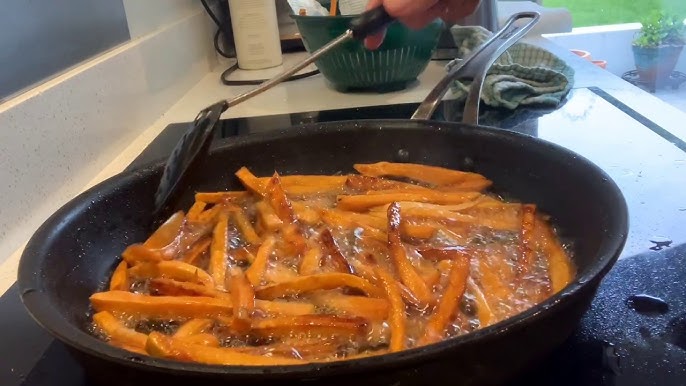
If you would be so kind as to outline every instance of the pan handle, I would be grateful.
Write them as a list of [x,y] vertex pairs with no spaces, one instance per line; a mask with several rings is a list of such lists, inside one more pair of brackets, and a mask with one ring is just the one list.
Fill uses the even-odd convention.
[[[426,120],[430,119],[453,82],[458,79],[473,79],[467,98],[462,123],[478,125],[479,105],[482,87],[487,73],[494,62],[508,49],[524,36],[540,19],[540,14],[536,12],[521,12],[514,15],[506,22],[505,26],[463,60],[451,69],[448,73],[429,94],[412,116],[411,120]],[[520,19],[532,19],[523,25],[514,25]]]

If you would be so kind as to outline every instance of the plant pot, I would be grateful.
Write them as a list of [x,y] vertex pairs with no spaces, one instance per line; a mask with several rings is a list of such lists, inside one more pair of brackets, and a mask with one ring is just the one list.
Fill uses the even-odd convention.
[[681,53],[683,49],[683,45],[667,45],[656,47],[641,47],[633,45],[633,49],[635,64],[640,79],[651,84],[658,85],[663,84],[668,79],[675,67]]

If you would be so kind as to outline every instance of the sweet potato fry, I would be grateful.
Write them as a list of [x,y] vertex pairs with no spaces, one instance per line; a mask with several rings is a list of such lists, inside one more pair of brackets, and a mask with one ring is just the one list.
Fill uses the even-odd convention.
[[[284,189],[288,192],[290,188],[310,188],[314,192],[320,191],[325,192],[342,188],[347,180],[347,176],[315,175],[290,175],[281,177],[281,183]],[[270,178],[266,177],[267,178],[257,178],[261,183],[266,185]]]
[[399,275],[401,280],[421,303],[426,304],[431,304],[433,300],[431,292],[427,285],[417,272],[408,259],[405,249],[401,241],[400,232],[400,225],[401,221],[400,208],[398,204],[391,204],[388,210],[388,245],[392,260]]
[[146,247],[152,250],[161,249],[169,245],[178,237],[185,220],[185,214],[181,210],[175,213],[152,234],[143,244]]
[[328,263],[333,267],[335,271],[345,273],[354,274],[354,270],[346,258],[341,252],[329,229],[324,229],[320,235],[320,241],[323,246],[326,253]]
[[260,285],[263,279],[264,275],[270,255],[273,253],[276,241],[273,236],[268,236],[260,246],[254,261],[246,271],[246,276],[251,284],[254,286]]
[[93,294],[90,298],[91,303],[96,312],[105,311],[130,315],[141,316],[171,320],[189,318],[205,318],[217,315],[232,315],[232,304],[225,299],[206,297],[160,296],[150,296],[121,291],[108,291]]
[[193,245],[190,250],[181,256],[181,261],[193,265],[197,265],[202,255],[208,251],[212,242],[212,237],[205,237],[200,240]]
[[536,241],[534,236],[536,221],[536,205],[526,204],[522,206],[522,220],[520,233],[519,258],[519,263],[517,267],[519,276],[522,276],[528,272],[532,263],[534,250]]
[[316,306],[334,310],[336,312],[345,315],[361,317],[371,321],[385,321],[389,314],[389,302],[384,299],[345,295],[344,294],[327,292],[329,293],[316,293],[311,296],[311,300]]
[[248,169],[245,167],[241,167],[235,174],[247,190],[248,190],[262,197],[266,197],[265,185]]
[[477,306],[477,315],[479,319],[480,324],[480,328],[484,328],[490,325],[494,319],[494,316],[492,311],[485,296],[479,287],[470,276],[467,281],[467,287],[469,291],[474,295]]
[[418,185],[397,181],[376,177],[360,175],[351,175],[347,177],[346,185],[349,187],[358,191],[394,190],[403,190],[416,192],[427,191],[432,189]]
[[264,201],[260,201],[255,204],[258,215],[258,223],[262,230],[266,232],[272,232],[282,228],[283,222],[276,214],[274,210],[269,203]]
[[210,319],[191,319],[180,326],[174,334],[173,337],[176,338],[181,338],[188,337],[199,334],[207,332],[212,326],[214,322]]
[[575,272],[566,253],[558,240],[555,236],[553,229],[548,224],[541,221],[536,222],[537,229],[540,234],[541,239],[540,243],[543,250],[548,259],[548,268],[551,284],[553,294],[557,293],[569,284],[574,276]]
[[219,204],[229,202],[234,202],[238,201],[243,200],[249,197],[249,193],[245,191],[226,191],[224,192],[199,192],[195,194],[195,198],[196,202],[202,202],[210,204]]
[[131,277],[140,278],[149,278],[162,277],[182,281],[192,282],[202,284],[208,287],[214,287],[214,283],[212,278],[208,273],[201,269],[192,265],[179,261],[164,261],[157,263],[150,263],[140,264],[129,269],[128,273]]
[[275,356],[282,357],[301,359],[308,361],[312,361],[321,358],[328,358],[336,354],[340,345],[337,341],[322,341],[321,339],[311,340],[304,340],[300,337],[297,339],[285,338],[283,342],[279,342],[267,345],[252,347],[246,347],[240,348],[241,352],[253,355],[265,355],[270,354]]
[[251,316],[255,306],[255,295],[253,287],[246,277],[243,271],[239,268],[230,269],[230,282],[228,286],[230,290],[231,299],[233,306],[233,323],[232,327],[239,332],[246,332],[250,330]]
[[473,192],[462,192],[450,193],[429,191],[427,192],[397,193],[385,194],[345,195],[337,197],[338,207],[339,209],[355,211],[364,211],[373,207],[400,201],[409,201],[440,204],[459,204],[477,199],[481,193]]
[[301,276],[289,281],[270,285],[262,287],[256,289],[256,296],[261,299],[265,299],[270,300],[287,296],[294,296],[307,293],[318,290],[328,290],[345,287],[349,287],[361,290],[368,295],[376,297],[380,296],[382,292],[368,281],[357,276],[341,273],[323,273],[307,276]]
[[320,216],[318,211],[310,206],[306,203],[301,201],[292,201],[292,206],[298,221],[304,224],[311,225],[317,225],[320,221]]
[[426,344],[438,341],[444,337],[446,328],[456,313],[466,288],[469,271],[469,260],[465,258],[450,261],[452,266],[448,278],[448,283],[440,299],[436,308],[427,323],[425,333],[420,340],[420,344]]
[[406,320],[405,305],[403,302],[400,291],[393,278],[389,273],[377,266],[374,271],[376,276],[384,289],[387,298],[389,302],[389,323],[391,327],[391,339],[389,348],[391,352],[401,351],[405,347],[406,331]]
[[265,273],[264,278],[266,282],[271,283],[278,283],[291,280],[298,276],[298,272],[294,270],[292,266],[288,266],[282,262],[280,261],[270,264]]
[[255,302],[255,307],[271,315],[296,316],[314,314],[316,311],[315,305],[310,303],[287,301],[278,301],[280,300],[270,301],[256,299]]
[[219,216],[218,221],[213,231],[213,236],[210,251],[210,255],[209,272],[213,279],[217,289],[224,290],[225,286],[225,275],[228,264],[229,237],[228,232],[228,213],[222,212]]
[[111,278],[109,288],[111,291],[115,290],[119,290],[124,291],[129,290],[130,282],[129,284],[128,273],[127,271],[128,267],[126,261],[122,260],[114,271]]
[[436,190],[448,192],[467,191],[482,191],[486,189],[492,185],[492,181],[485,179],[478,179],[474,178],[463,182],[452,184],[440,186],[436,187]]
[[204,285],[164,278],[152,278],[149,282],[150,293],[155,295],[168,296],[203,296],[216,297],[218,293],[211,288]]
[[332,210],[322,210],[322,219],[328,226],[332,227],[350,229],[361,228],[372,237],[380,241],[386,241],[387,237],[386,233],[378,229],[362,223],[343,214],[345,212]]
[[304,362],[296,359],[245,354],[236,349],[226,348],[209,347],[195,344],[190,344],[181,340],[175,339],[153,331],[148,337],[146,344],[146,351],[151,355],[157,357],[182,361],[188,361],[214,365],[260,366],[304,364]]
[[318,270],[320,265],[320,261],[322,253],[319,247],[313,247],[308,250],[303,257],[300,263],[299,270],[300,275],[305,276],[315,274]]
[[400,231],[402,236],[410,238],[423,239],[429,239],[433,237],[440,228],[440,224],[436,224],[431,222],[418,221],[412,220],[402,221],[400,225]]
[[467,247],[459,246],[449,246],[447,247],[438,247],[418,248],[417,251],[424,259],[430,260],[436,262],[444,260],[457,260],[463,258],[471,258],[476,252],[471,250]]
[[433,166],[417,164],[405,163],[378,162],[374,164],[358,164],[354,165],[355,170],[364,175],[376,177],[390,176],[393,177],[408,178],[413,180],[435,185],[443,185],[454,184],[472,180],[481,180],[486,178],[481,175],[474,173],[465,172]]
[[238,262],[246,262],[250,264],[254,263],[255,257],[255,253],[260,250],[258,245],[251,245],[248,247],[241,247],[233,250],[233,259]]
[[288,224],[297,222],[289,199],[287,198],[280,181],[279,173],[275,173],[268,181],[266,185],[267,197],[270,204],[281,221]]
[[[412,217],[435,219],[442,222],[473,223],[477,222],[479,220],[473,216],[472,216],[445,209],[444,206],[424,203],[412,203],[412,205],[406,205],[400,204],[403,214],[405,218]],[[469,206],[471,202],[466,205],[463,206]]]
[[124,261],[126,261],[129,266],[135,266],[142,263],[159,262],[167,259],[162,250],[154,250],[147,247],[142,244],[132,244],[125,249],[122,253],[122,257]]
[[207,333],[202,333],[198,334],[184,337],[174,338],[188,344],[204,346],[211,347],[219,347],[220,343],[219,339],[215,336],[211,334]]
[[295,335],[328,335],[340,337],[343,336],[363,336],[367,333],[368,325],[366,319],[357,317],[341,317],[330,315],[304,315],[302,316],[287,316],[268,319],[264,319],[254,320],[252,324],[252,333],[264,336],[275,337],[287,337]]
[[97,312],[93,317],[93,320],[97,328],[107,336],[110,342],[121,348],[132,348],[138,351],[144,351],[147,335],[138,332],[125,326],[124,324],[111,313],[107,311]]
[[213,225],[216,221],[218,215],[222,212],[226,210],[225,206],[221,204],[217,204],[210,208],[205,210],[197,215],[193,221],[193,223],[204,224],[209,224]]
[[186,216],[186,219],[191,222],[192,222],[196,221],[198,216],[204,211],[207,205],[207,202],[199,201],[196,198],[196,202],[193,205],[189,210]]
[[254,228],[242,209],[232,212],[233,218],[245,241],[249,244],[259,244],[261,241]]

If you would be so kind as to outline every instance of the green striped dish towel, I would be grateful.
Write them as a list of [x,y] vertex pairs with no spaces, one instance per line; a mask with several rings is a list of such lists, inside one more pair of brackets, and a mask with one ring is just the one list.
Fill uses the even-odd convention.
[[[526,105],[552,107],[558,106],[574,85],[574,70],[562,60],[550,52],[537,46],[524,43],[516,43],[501,56],[488,71],[484,84],[481,98],[484,103],[490,106],[511,109]],[[476,26],[452,26],[451,32],[458,48],[458,58],[447,65],[448,70],[458,62],[490,37],[492,33],[484,28]],[[458,100],[465,99],[471,82],[456,81],[451,88],[454,95]]]

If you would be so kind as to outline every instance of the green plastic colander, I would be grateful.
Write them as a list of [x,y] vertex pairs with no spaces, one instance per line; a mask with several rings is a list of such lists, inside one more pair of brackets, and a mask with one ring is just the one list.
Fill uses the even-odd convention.
[[[386,92],[404,89],[425,70],[437,45],[444,22],[437,20],[420,30],[413,30],[399,23],[393,23],[388,29],[384,42],[380,48],[374,51],[368,51],[360,41],[350,41],[336,48],[316,62],[317,67],[326,79],[339,91],[355,91],[360,90]],[[296,23],[307,51],[312,53],[345,32],[354,16],[309,16],[291,15]]]

